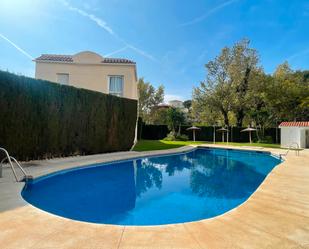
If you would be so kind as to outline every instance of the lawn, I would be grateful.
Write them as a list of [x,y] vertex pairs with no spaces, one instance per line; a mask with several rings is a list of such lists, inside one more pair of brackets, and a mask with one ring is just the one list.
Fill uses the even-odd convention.
[[[228,145],[237,146],[252,146],[268,148],[277,148],[281,149],[280,144],[263,143],[241,143],[233,142],[229,142]],[[226,142],[216,142],[216,144],[225,144],[226,146]]]
[[[193,144],[197,145],[202,144],[212,144],[212,142],[202,141],[174,141],[154,140],[140,140],[136,145],[133,150],[135,151],[139,151],[160,150],[178,148],[184,146]],[[228,145],[237,146],[253,146],[269,148],[280,148],[280,144],[271,144],[259,143],[255,143],[249,144],[251,143],[241,143],[229,142]],[[226,141],[225,143],[221,142],[217,142],[216,144],[222,144],[226,145]]]

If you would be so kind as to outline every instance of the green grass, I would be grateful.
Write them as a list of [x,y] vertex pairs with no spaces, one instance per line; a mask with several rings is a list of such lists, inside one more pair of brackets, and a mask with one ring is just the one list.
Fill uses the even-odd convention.
[[[133,150],[136,151],[140,151],[159,150],[163,150],[167,149],[178,148],[184,146],[193,144],[197,145],[202,144],[212,144],[212,142],[202,141],[174,141],[154,140],[140,140],[135,146]],[[239,143],[231,142],[227,144],[229,145],[236,146],[253,146],[269,148],[280,148],[280,144],[275,144],[255,143],[251,143],[253,144],[247,143]],[[226,145],[226,143],[220,142],[215,143],[218,144]]]
[[[280,148],[280,144],[276,144],[260,143],[241,143],[233,142],[229,142],[228,145],[237,146],[252,146],[268,148]],[[221,142],[217,142],[216,144],[225,144],[226,146],[226,141],[225,143]]]
[[195,141],[174,141],[154,140],[140,140],[135,146],[133,150],[136,151],[142,151],[157,150],[161,150],[168,149],[177,148],[188,145],[195,144],[202,144],[206,142],[199,141],[193,142]]

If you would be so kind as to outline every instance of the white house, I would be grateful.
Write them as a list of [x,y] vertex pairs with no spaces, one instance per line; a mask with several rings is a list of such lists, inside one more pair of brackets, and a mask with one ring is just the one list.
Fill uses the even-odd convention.
[[184,108],[183,103],[183,101],[177,100],[171,100],[167,103],[171,106],[177,108],[183,109]]
[[297,143],[300,148],[309,148],[309,121],[306,121],[302,122],[283,122],[278,126],[281,130],[281,147],[286,148],[287,148],[291,145]]

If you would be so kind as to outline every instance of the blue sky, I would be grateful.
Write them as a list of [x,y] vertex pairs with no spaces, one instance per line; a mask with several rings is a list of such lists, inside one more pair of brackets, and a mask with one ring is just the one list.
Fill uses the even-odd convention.
[[72,54],[85,50],[94,51],[104,56],[129,58],[137,62],[138,75],[156,86],[164,84],[167,99],[191,99],[192,88],[205,78],[205,72],[204,64],[216,56],[224,46],[229,46],[243,38],[249,38],[252,46],[259,51],[261,64],[267,73],[273,72],[276,66],[287,59],[293,69],[309,69],[309,0],[197,0],[193,1],[161,0],[90,0],[86,1],[76,0],[0,0],[0,69],[22,74],[34,77],[34,64],[30,59],[43,53]]

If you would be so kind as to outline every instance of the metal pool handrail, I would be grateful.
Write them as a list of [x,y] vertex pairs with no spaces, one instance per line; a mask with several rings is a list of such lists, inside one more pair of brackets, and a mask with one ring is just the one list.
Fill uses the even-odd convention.
[[[0,166],[0,171],[2,171],[2,167],[3,163],[7,160],[10,165],[11,168],[14,175],[16,181],[18,182],[23,180],[24,179],[25,179],[26,182],[27,180],[32,177],[28,175],[27,174],[25,171],[15,158],[9,155],[8,151],[3,148],[0,147],[0,151],[3,151],[5,153],[6,157],[1,161]],[[23,174],[24,176],[25,177],[19,180],[15,169],[13,165],[12,160],[16,164]]]
[[[290,144],[288,148],[288,149],[285,154],[280,154],[280,158],[282,156],[287,156],[290,150],[293,149],[297,149],[295,150],[296,156],[299,156],[299,152],[300,148],[298,143],[296,142],[294,142]],[[292,145],[296,145],[297,148],[296,148]]]

